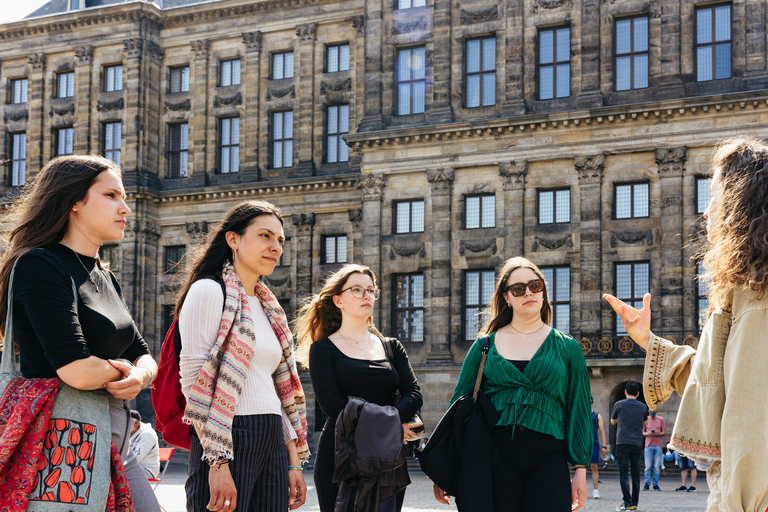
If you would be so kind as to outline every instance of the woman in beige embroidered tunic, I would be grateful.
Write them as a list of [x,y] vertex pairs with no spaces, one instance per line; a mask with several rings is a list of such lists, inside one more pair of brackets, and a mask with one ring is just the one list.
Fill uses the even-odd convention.
[[768,506],[768,406],[764,399],[765,374],[768,362],[768,146],[758,140],[738,139],[720,143],[714,153],[710,203],[704,215],[707,220],[708,243],[703,254],[703,262],[712,280],[709,295],[712,311],[702,333],[698,347],[678,346],[653,334],[650,329],[650,294],[645,294],[642,310],[634,309],[609,294],[604,296],[621,317],[628,334],[647,352],[644,373],[645,399],[653,410],[676,390],[683,397],[670,443],[678,452],[695,460],[699,469],[706,469],[710,492],[707,511],[750,512],[765,512]]

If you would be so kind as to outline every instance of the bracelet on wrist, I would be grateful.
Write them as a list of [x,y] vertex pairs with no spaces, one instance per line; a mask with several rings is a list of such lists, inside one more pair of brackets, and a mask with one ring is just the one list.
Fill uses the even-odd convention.
[[585,465],[573,465],[574,469],[585,469],[588,467]]
[[301,466],[293,466],[289,465],[288,468],[290,470],[296,470],[303,471],[303,467]]
[[212,463],[209,464],[210,468],[215,470],[218,471],[218,469],[222,466],[228,465],[231,461],[230,459],[225,458],[221,458],[216,461]]

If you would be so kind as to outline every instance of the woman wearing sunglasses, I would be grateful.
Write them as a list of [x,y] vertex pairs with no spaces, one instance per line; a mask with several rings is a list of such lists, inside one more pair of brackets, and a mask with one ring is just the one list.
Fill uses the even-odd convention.
[[[593,447],[591,426],[590,384],[585,360],[580,345],[574,338],[549,326],[552,314],[544,278],[538,267],[524,257],[509,259],[503,266],[488,310],[483,332],[490,336],[490,350],[485,364],[482,389],[501,416],[492,433],[494,444],[500,456],[498,462],[492,463],[493,511],[531,511],[566,512],[583,508],[587,497],[586,468],[590,461]],[[451,403],[473,389],[481,360],[481,342],[477,339],[465,358]],[[436,484],[433,490],[438,502],[449,504],[448,497]],[[568,462],[575,466],[575,476],[571,482]]]
[[[347,405],[348,397],[359,397],[374,404],[396,406],[403,426],[403,437],[406,441],[415,437],[407,424],[423,404],[420,389],[402,344],[397,340],[383,338],[374,326],[372,318],[373,310],[380,293],[376,286],[375,275],[368,267],[350,264],[344,266],[329,277],[319,295],[314,296],[302,309],[297,324],[297,337],[302,347],[304,365],[308,364],[312,383],[319,405],[328,417],[321,435],[315,463],[314,476],[321,512],[333,512],[339,485],[332,481],[334,470],[334,431],[337,418]],[[404,487],[388,490],[393,496],[380,496],[387,501],[380,503],[380,510],[401,510],[405,491]],[[410,484],[404,465],[394,471],[399,472],[397,479]],[[391,344],[391,350],[385,349],[385,344]]]

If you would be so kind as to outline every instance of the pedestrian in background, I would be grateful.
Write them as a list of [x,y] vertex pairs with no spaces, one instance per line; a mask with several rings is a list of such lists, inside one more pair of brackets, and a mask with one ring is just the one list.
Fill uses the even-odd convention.
[[157,479],[160,470],[159,449],[159,443],[157,434],[152,426],[148,423],[142,422],[140,412],[131,409],[130,414],[132,421],[130,433],[130,443],[131,449],[146,475],[147,479]]
[[662,461],[663,438],[666,433],[666,427],[664,418],[657,415],[656,410],[651,410],[650,415],[643,430],[643,435],[645,438],[645,449],[644,454],[645,470],[644,474],[645,480],[643,490],[649,490],[652,482],[654,491],[661,491],[658,483]]
[[[678,464],[680,471],[682,485],[678,488],[674,489],[677,491],[690,492],[696,492],[695,484],[697,479],[698,472],[695,465],[694,461],[677,453],[676,454],[678,460]],[[690,474],[691,485],[686,488],[687,479]]]
[[[637,510],[639,501],[640,481],[640,466],[643,455],[643,428],[647,425],[648,411],[647,406],[638,400],[640,389],[640,383],[633,381],[628,381],[624,392],[626,398],[615,403],[611,418],[611,425],[617,425],[616,444],[615,454],[619,469],[620,484],[624,502],[615,510]],[[629,477],[631,471],[632,485],[630,490]]]
[[[593,499],[600,499],[600,494],[598,489],[599,479],[599,474],[598,465],[601,458],[605,456],[606,452],[606,439],[603,419],[600,414],[592,409],[592,430],[594,446],[590,463],[590,467],[592,475],[593,491]],[[590,403],[593,404],[593,397],[590,397]]]

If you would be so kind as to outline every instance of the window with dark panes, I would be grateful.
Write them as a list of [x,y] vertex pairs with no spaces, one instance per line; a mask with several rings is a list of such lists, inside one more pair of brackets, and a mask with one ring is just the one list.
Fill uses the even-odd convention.
[[557,266],[555,267],[541,267],[540,269],[547,283],[547,287],[553,315],[551,325],[562,332],[569,333],[571,328],[570,323],[570,267],[566,266]]
[[324,236],[324,258],[323,262],[326,264],[347,263],[347,236],[345,235]]
[[103,133],[104,154],[105,158],[112,160],[116,165],[121,166],[121,146],[122,126],[121,122],[112,122],[110,123],[105,123]]
[[[615,269],[615,296],[628,305],[641,310],[643,305],[642,301],[645,294],[649,292],[649,262],[637,262],[635,263],[628,263],[616,264]],[[627,334],[619,315],[615,315],[616,334],[620,336]]]
[[74,71],[59,73],[57,76],[57,98],[66,98],[74,96]]
[[393,315],[393,321],[397,338],[402,342],[424,342],[424,274],[399,274],[394,276],[395,282],[395,295]]
[[475,340],[485,320],[484,316],[485,310],[491,300],[495,287],[495,274],[494,270],[467,270],[464,274],[464,341],[471,341]]
[[186,246],[182,245],[178,246],[167,246],[165,250],[165,273],[176,273],[183,270],[184,261],[184,257],[186,253]]
[[705,177],[696,177],[696,213],[703,214],[708,207],[711,196],[711,178]]
[[73,127],[65,127],[56,129],[56,156],[69,155],[73,153],[73,136],[74,134]]
[[567,97],[570,95],[570,27],[563,27],[554,29],[539,30],[539,65],[538,69],[539,87],[539,100]]
[[341,137],[349,132],[349,105],[327,106],[327,128],[326,151],[326,163],[348,162],[349,158],[348,146]]
[[646,88],[648,87],[648,16],[642,16],[615,21],[616,50],[616,91]]
[[709,81],[715,79],[726,79],[731,77],[731,5],[726,5],[703,7],[696,10],[696,57],[697,81]]
[[15,133],[10,135],[11,143],[11,186],[20,186],[25,184],[26,168],[26,133]]
[[28,102],[28,78],[12,79],[11,82],[11,95],[10,99],[12,104],[20,104]]
[[640,183],[616,185],[614,202],[615,206],[615,219],[639,218],[649,217],[649,208],[650,204],[649,197],[649,183]]
[[488,228],[495,227],[495,216],[496,212],[495,195],[491,194],[482,195],[465,196],[465,229]]
[[474,39],[466,41],[466,90],[465,103],[467,108],[496,105],[496,40],[494,36],[480,39]]
[[111,244],[107,245],[102,245],[99,250],[99,257],[101,261],[107,264],[109,269],[113,272],[117,272],[119,269],[119,246],[116,244]]
[[239,137],[240,119],[236,117],[234,118],[226,118],[220,120],[220,172],[223,174],[239,172]]
[[395,233],[399,234],[404,233],[424,232],[424,200],[409,200],[407,201],[399,201],[394,203],[394,209]]
[[170,68],[170,93],[189,92],[190,67],[188,66],[182,66]]
[[425,112],[425,47],[420,47],[398,50],[396,67],[396,82],[398,106],[397,115],[404,115],[421,113]]
[[708,318],[710,305],[708,298],[711,280],[704,268],[702,261],[697,261],[697,294],[698,298],[697,305],[699,331],[702,331]]
[[104,67],[104,91],[107,92],[118,91],[123,89],[123,69],[122,65],[114,65]]
[[348,43],[327,46],[326,53],[326,71],[330,73],[349,70],[350,60],[350,46]]
[[188,172],[188,142],[189,132],[187,123],[169,124],[168,164],[169,164],[168,178],[173,178],[186,177]]
[[559,189],[555,190],[542,190],[538,192],[538,218],[539,224],[566,223],[570,223],[570,189]]
[[292,78],[294,75],[294,52],[290,51],[291,52],[274,53],[272,56],[272,79]]
[[241,82],[241,63],[240,59],[232,59],[228,60],[220,61],[220,85],[223,86],[239,85]]
[[406,9],[416,7],[425,7],[425,0],[397,0],[397,9]]
[[272,116],[272,142],[272,168],[278,168],[291,167],[293,164],[293,111],[286,111],[284,112],[274,112]]

